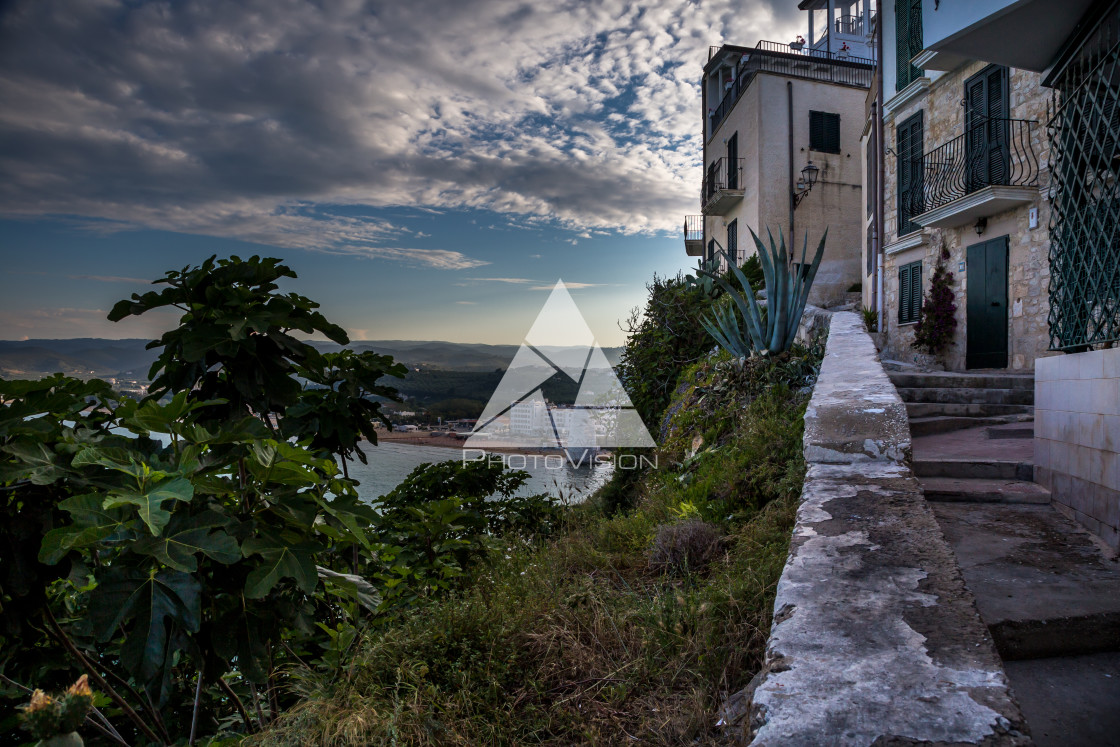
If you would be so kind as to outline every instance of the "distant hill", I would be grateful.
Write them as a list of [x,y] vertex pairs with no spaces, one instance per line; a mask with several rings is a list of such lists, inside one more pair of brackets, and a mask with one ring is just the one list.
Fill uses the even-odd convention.
[[58,339],[35,339],[20,341],[0,340],[0,375],[7,377],[33,377],[58,372],[69,374],[123,375],[145,377],[158,351],[144,349],[149,340],[137,339],[109,340],[93,338]]
[[[19,341],[0,341],[0,375],[9,378],[35,377],[56,372],[87,375],[145,377],[159,350],[144,350],[148,340],[136,339],[111,340],[92,338],[54,340],[38,339]],[[390,355],[412,369],[488,372],[507,367],[516,353],[519,345],[495,345],[430,341],[357,341],[348,346],[358,351],[369,350]],[[612,364],[617,363],[622,348],[604,348],[605,355]],[[336,344],[315,342],[314,346],[323,351],[340,349]]]

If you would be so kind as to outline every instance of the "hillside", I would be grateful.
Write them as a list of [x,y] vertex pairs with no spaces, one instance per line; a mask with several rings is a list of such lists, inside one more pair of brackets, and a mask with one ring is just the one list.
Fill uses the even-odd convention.
[[[158,350],[144,350],[148,340],[132,339],[113,340],[90,338],[70,339],[35,339],[20,341],[0,340],[0,376],[11,378],[33,378],[55,372],[104,376],[126,375],[144,378]],[[514,357],[519,346],[460,343],[440,341],[411,341],[388,340],[355,342],[349,346],[358,351],[371,350],[378,353],[391,355],[411,369],[438,369],[446,371],[489,372],[505,368]],[[622,348],[604,348],[607,358],[613,365],[617,360]],[[314,343],[321,351],[338,350],[340,346],[330,343]]]

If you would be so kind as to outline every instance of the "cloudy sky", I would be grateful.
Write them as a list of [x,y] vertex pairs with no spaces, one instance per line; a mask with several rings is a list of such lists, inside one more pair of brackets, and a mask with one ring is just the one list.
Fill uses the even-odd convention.
[[697,212],[701,145],[698,77],[709,45],[791,39],[804,26],[794,0],[654,0],[632,3],[615,0],[418,0],[387,2],[357,0],[0,0],[0,339],[151,336],[167,318],[112,324],[103,319],[110,306],[170,269],[196,263],[213,253],[282,256],[301,276],[290,288],[321,302],[325,313],[357,339],[433,339],[519,343],[556,279],[565,280],[602,345],[621,342],[618,320],[643,301],[647,280],[688,266],[679,229],[685,214]]

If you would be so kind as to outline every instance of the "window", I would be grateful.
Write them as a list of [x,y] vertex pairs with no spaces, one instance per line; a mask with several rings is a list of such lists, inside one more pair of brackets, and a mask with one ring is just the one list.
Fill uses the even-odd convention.
[[898,321],[899,325],[917,323],[922,301],[921,270],[921,260],[902,266],[899,271],[899,308]]
[[727,226],[727,252],[729,262],[733,262],[737,265],[739,264],[737,242],[737,220],[733,220]]
[[810,150],[828,153],[840,153],[840,118],[838,114],[818,111],[810,111]]
[[895,0],[896,42],[896,90],[901,90],[923,75],[923,71],[912,64],[911,60],[922,51],[923,47],[921,0]]
[[1007,184],[1010,176],[1009,129],[1008,68],[996,65],[991,65],[966,81],[964,87],[966,158],[966,186],[969,193],[988,186]]
[[737,131],[728,138],[727,143],[728,181],[728,189],[739,189],[738,157],[737,136]]
[[923,147],[923,120],[922,113],[920,111],[896,127],[898,223],[897,236],[901,236],[918,230],[922,227],[912,221],[913,217],[924,212]]
[[714,259],[716,252],[715,246],[715,242],[714,237],[713,239],[709,239],[707,247],[707,253],[705,259],[710,262]]

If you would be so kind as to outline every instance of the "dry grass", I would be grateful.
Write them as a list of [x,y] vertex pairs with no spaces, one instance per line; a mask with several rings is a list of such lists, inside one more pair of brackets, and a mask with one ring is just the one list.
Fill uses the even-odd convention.
[[[632,744],[674,745],[716,742],[715,715],[724,698],[744,686],[759,668],[769,628],[774,589],[785,559],[804,467],[800,460],[801,416],[805,397],[777,389],[741,411],[736,433],[708,458],[703,455],[688,465],[664,465],[641,480],[633,509],[611,517],[592,505],[575,510],[566,533],[542,546],[511,548],[459,595],[431,602],[368,633],[343,676],[330,683],[309,672],[297,674],[304,698],[266,733],[249,739],[250,745],[399,745]],[[684,496],[697,503],[695,486],[718,482],[734,473],[741,495],[715,497],[698,508],[723,534],[704,571],[663,572],[650,565],[650,549],[659,527],[671,522]]]

